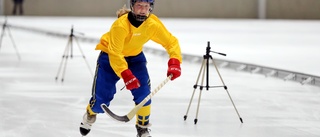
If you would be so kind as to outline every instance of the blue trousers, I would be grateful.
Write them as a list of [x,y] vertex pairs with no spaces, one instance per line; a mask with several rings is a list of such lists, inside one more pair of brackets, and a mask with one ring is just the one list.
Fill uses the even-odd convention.
[[[89,103],[91,108],[93,112],[98,113],[104,113],[100,106],[103,102],[108,106],[109,106],[115,95],[117,91],[116,84],[120,79],[115,73],[111,67],[109,61],[109,57],[107,53],[101,52],[98,58],[96,70],[92,90],[92,96]],[[150,94],[150,80],[146,65],[147,65],[147,61],[142,51],[141,53],[136,56],[131,56],[125,58],[128,64],[128,67],[140,82],[140,87],[136,89],[131,90],[131,94],[133,95],[133,100],[135,104],[139,104],[144,98]],[[152,100],[149,100],[144,106],[150,105]]]

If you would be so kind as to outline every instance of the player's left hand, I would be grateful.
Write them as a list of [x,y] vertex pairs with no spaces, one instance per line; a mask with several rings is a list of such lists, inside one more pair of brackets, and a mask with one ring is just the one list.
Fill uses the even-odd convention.
[[179,77],[181,74],[180,61],[178,59],[174,58],[170,58],[168,62],[168,67],[167,76],[171,75],[172,74],[171,80],[173,80]]

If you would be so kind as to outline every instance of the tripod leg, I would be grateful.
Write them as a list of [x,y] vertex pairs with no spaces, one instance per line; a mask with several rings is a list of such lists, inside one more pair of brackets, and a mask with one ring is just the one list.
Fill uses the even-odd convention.
[[230,95],[226,85],[225,84],[220,74],[220,72],[219,72],[215,62],[214,59],[212,59],[214,66],[218,74],[221,81],[224,86],[224,88],[226,91],[229,97],[229,99],[230,99],[237,114],[241,122],[242,124],[243,122],[242,118],[241,118],[239,113]]
[[[67,46],[66,57],[65,55],[66,58],[64,64],[64,66],[62,74],[61,82],[64,82],[65,73],[66,71],[67,63],[69,58],[69,54],[68,54],[70,49],[72,48],[72,37],[69,37],[69,41]],[[71,53],[70,52],[71,55],[71,59],[72,57],[72,51],[70,51]]]
[[66,60],[67,57],[68,59],[69,46],[70,42],[69,40],[66,46],[61,60],[57,74],[55,78],[56,82],[58,80],[60,72],[61,72],[61,69]]
[[204,67],[203,67],[205,63],[205,60],[203,60],[201,67],[199,71],[199,72],[195,85],[193,87],[194,89],[190,100],[189,103],[186,114],[184,117],[184,121],[185,120],[187,119],[187,115],[188,115],[191,104],[196,90],[198,86],[198,83],[199,79]]
[[[198,118],[198,116],[200,104],[202,92],[204,86],[203,85],[206,72],[207,68],[205,67],[204,66],[204,71],[202,71],[202,78],[201,82],[200,91],[199,95],[197,108],[196,117],[194,120],[194,124],[197,124]],[[204,59],[205,63],[207,59]]]
[[10,31],[9,26],[7,29],[8,33],[13,45],[19,60],[21,60],[21,58],[16,46]]
[[74,37],[79,49],[86,64],[88,68],[90,73],[92,76],[93,78],[93,73],[87,60],[86,59],[86,58],[83,51],[82,50],[76,37]]

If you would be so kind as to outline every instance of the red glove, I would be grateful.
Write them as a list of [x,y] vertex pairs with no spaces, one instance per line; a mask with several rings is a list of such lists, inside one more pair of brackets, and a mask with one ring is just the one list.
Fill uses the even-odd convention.
[[171,81],[172,80],[173,80],[179,77],[181,74],[180,61],[178,59],[174,58],[170,58],[168,62],[168,68],[167,75],[168,77],[171,73],[172,75]]
[[121,75],[124,81],[126,88],[129,90],[135,89],[140,87],[140,83],[138,79],[132,74],[131,70],[128,69],[124,70],[121,74]]

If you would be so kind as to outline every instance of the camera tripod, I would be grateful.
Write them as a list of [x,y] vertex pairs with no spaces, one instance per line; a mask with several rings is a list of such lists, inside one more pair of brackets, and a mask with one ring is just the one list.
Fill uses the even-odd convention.
[[7,19],[5,16],[5,21],[2,26],[2,32],[0,38],[0,48],[1,50],[2,40],[4,36],[5,31],[7,30],[7,34],[8,34],[10,38],[12,43],[17,55],[19,60],[21,60],[21,58],[16,46],[16,45],[11,34],[10,27],[7,23]]
[[[197,124],[198,120],[198,117],[200,102],[203,88],[206,88],[206,90],[209,90],[209,88],[216,88],[223,87],[228,94],[229,97],[237,114],[239,118],[241,123],[243,123],[243,121],[239,114],[237,109],[228,91],[227,87],[224,82],[216,65],[214,61],[214,60],[210,54],[210,52],[225,56],[226,56],[226,54],[217,52],[211,51],[210,42],[208,42],[208,45],[206,49],[206,53],[203,57],[203,59],[201,67],[197,78],[196,83],[193,87],[194,88],[189,104],[186,114],[185,116],[184,114],[184,120],[186,120],[190,107],[191,104],[196,90],[199,86],[200,91],[198,101],[196,114],[196,118],[194,120],[194,124]],[[212,59],[212,61],[216,70],[223,85],[221,86],[209,86],[209,59]],[[202,76],[201,81],[201,85],[198,85],[198,84],[200,77],[201,76]],[[206,85],[204,85],[204,78],[206,77]],[[206,76],[205,75],[206,73]]]
[[55,79],[57,81],[59,77],[62,67],[63,68],[61,76],[62,76],[61,81],[62,83],[64,80],[64,78],[66,70],[67,64],[69,57],[69,55],[72,60],[73,56],[73,41],[75,40],[81,53],[84,60],[92,76],[93,76],[93,74],[89,65],[88,61],[87,61],[85,56],[83,52],[75,35],[74,34],[74,30],[72,25],[70,36],[69,34],[69,36],[67,46],[66,45],[65,50],[62,56],[62,60],[61,60],[59,68],[56,76]]

